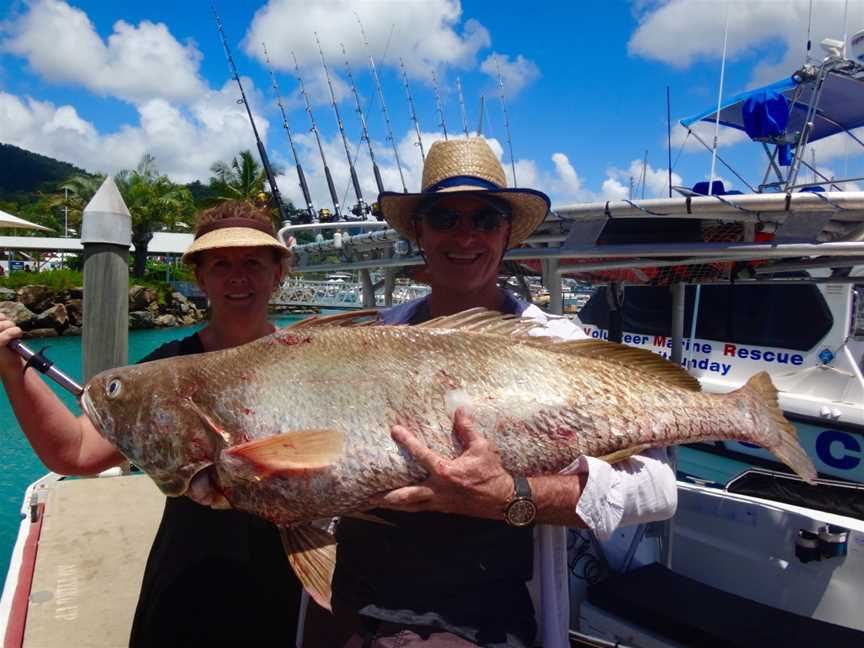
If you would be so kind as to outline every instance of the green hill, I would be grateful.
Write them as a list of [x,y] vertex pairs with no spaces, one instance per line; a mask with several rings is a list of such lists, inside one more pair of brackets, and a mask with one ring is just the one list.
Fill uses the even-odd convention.
[[71,164],[31,152],[12,145],[0,143],[0,200],[10,200],[14,195],[30,194],[43,190],[54,191],[57,185],[73,175],[88,175],[86,171],[78,168]]

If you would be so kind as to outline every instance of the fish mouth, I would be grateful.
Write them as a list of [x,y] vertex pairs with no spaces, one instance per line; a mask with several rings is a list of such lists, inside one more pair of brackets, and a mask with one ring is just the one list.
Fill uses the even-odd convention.
[[90,396],[90,387],[88,384],[84,389],[81,399],[82,408],[87,416],[91,421],[100,431],[105,429],[104,420],[96,409]]

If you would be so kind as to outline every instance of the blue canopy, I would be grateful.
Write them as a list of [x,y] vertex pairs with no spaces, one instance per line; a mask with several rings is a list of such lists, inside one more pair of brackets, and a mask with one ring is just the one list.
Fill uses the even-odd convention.
[[[826,77],[809,140],[813,141],[864,125],[864,82],[845,75],[831,72]],[[768,98],[776,94],[782,95],[790,106],[786,134],[793,135],[801,130],[815,84],[812,80],[799,85],[791,77],[775,83],[739,94],[726,100],[720,109],[720,124],[748,132],[745,122],[745,105],[750,100],[749,107],[762,96]],[[717,110],[713,108],[694,116],[680,121],[683,126],[688,127],[698,121],[715,122]],[[797,89],[801,92],[792,103]]]

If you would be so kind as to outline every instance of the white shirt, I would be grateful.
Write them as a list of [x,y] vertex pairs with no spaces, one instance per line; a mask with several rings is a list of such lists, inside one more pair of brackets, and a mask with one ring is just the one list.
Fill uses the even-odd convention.
[[[587,473],[588,477],[575,511],[600,540],[608,539],[618,527],[666,519],[674,514],[677,504],[677,488],[675,475],[664,449],[658,447],[613,465],[591,457],[581,457],[561,474]],[[566,527],[539,524],[535,531],[534,556],[534,577],[528,584],[534,605],[538,624],[538,642],[545,648],[569,648],[570,614]],[[547,314],[534,304],[523,311],[522,317],[537,320],[538,327],[529,331],[530,336],[547,336],[570,340],[587,338],[586,334],[570,319]]]

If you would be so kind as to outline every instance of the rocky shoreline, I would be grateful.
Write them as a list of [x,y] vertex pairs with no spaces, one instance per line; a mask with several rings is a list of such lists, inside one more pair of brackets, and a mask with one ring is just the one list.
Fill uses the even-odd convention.
[[[59,291],[43,285],[29,285],[16,290],[0,287],[0,311],[23,329],[25,338],[39,338],[81,334],[83,303],[83,287]],[[172,292],[166,303],[160,304],[156,291],[145,286],[133,285],[129,290],[129,326],[131,330],[194,325],[206,317],[206,311],[198,308],[180,292]]]

